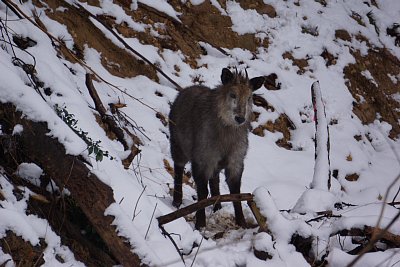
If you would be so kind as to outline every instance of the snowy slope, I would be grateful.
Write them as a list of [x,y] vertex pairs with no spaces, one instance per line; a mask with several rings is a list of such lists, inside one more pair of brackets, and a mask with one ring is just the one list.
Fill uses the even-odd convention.
[[[242,182],[242,192],[252,192],[258,188],[257,194],[266,194],[264,188],[269,191],[271,200],[260,196],[258,201],[276,204],[276,212],[265,206],[265,214],[275,214],[271,226],[275,241],[267,234],[257,234],[257,229],[238,229],[233,220],[233,206],[229,203],[223,204],[223,209],[215,213],[207,209],[208,226],[201,232],[194,230],[193,216],[176,220],[164,226],[185,255],[183,263],[173,244],[161,233],[155,217],[174,211],[170,191],[173,186],[173,179],[164,166],[166,160],[173,166],[169,151],[168,128],[156,116],[157,112],[167,117],[171,103],[178,94],[172,84],[159,74],[157,82],[143,75],[127,78],[111,74],[101,63],[101,53],[88,45],[83,50],[85,66],[71,62],[58,55],[47,35],[27,20],[19,20],[4,4],[0,2],[1,31],[32,38],[38,43],[24,51],[10,45],[4,38],[0,38],[0,101],[12,103],[31,120],[47,122],[52,135],[65,145],[67,153],[90,158],[93,173],[113,189],[115,202],[106,213],[115,217],[114,223],[120,235],[126,237],[143,262],[151,266],[192,266],[214,266],[311,266],[289,242],[287,234],[296,228],[324,238],[316,249],[317,258],[330,251],[327,259],[330,266],[345,266],[354,256],[344,253],[356,247],[348,240],[341,240],[336,237],[329,238],[329,234],[353,226],[376,225],[387,188],[400,172],[399,158],[400,142],[389,138],[390,124],[377,118],[374,122],[366,125],[353,113],[353,98],[346,84],[344,68],[356,60],[351,51],[356,50],[365,55],[370,47],[385,48],[400,60],[400,48],[395,46],[393,38],[384,34],[387,28],[400,20],[400,2],[395,0],[361,1],[285,1],[263,0],[275,8],[277,16],[272,18],[253,9],[244,9],[236,1],[227,1],[224,7],[216,1],[210,2],[233,21],[232,30],[240,35],[251,33],[261,39],[268,38],[269,47],[261,46],[254,53],[242,48],[224,49],[228,57],[206,42],[201,44],[207,53],[197,60],[198,69],[192,69],[182,53],[142,43],[136,38],[123,37],[126,43],[157,65],[170,77],[183,87],[192,84],[192,78],[200,74],[205,85],[213,87],[220,83],[221,68],[228,66],[248,67],[249,77],[276,73],[281,84],[281,90],[269,90],[263,86],[257,93],[275,108],[271,111],[255,105],[254,110],[260,114],[257,120],[252,122],[253,129],[286,114],[296,127],[291,132],[291,150],[276,145],[283,133],[264,130],[264,136],[250,135],[248,152]],[[69,249],[62,245],[58,237],[43,220],[34,215],[26,215],[26,198],[18,201],[13,198],[8,180],[1,175],[0,184],[5,200],[0,200],[0,237],[5,236],[7,230],[11,230],[34,246],[40,237],[45,238],[48,248],[45,253],[45,266],[80,266]],[[86,88],[85,73],[93,71],[117,89],[102,81],[93,81],[103,103],[123,103],[127,106],[121,109],[136,124],[135,133],[141,140],[140,152],[127,171],[120,162],[128,155],[118,141],[109,139],[95,118],[94,104]],[[310,84],[319,80],[328,122],[337,121],[329,125],[331,146],[331,171],[337,170],[337,179],[333,178],[331,192],[314,193],[311,197],[298,200],[310,185],[314,172],[314,128]],[[94,140],[101,140],[101,147],[113,157],[97,161],[89,155],[85,144],[54,112],[55,104],[65,107],[77,120],[77,128],[82,129]],[[66,26],[52,19],[44,11],[47,5],[29,1],[22,4],[16,1],[20,9],[31,17],[36,12],[47,29],[54,37],[64,39],[67,47],[73,49],[73,35]],[[136,22],[118,5],[110,1],[100,1],[100,7],[80,3],[93,14],[108,14],[139,32],[145,31],[146,25]],[[54,93],[41,97],[31,86],[26,74],[13,63],[13,57],[21,58],[25,63],[35,64],[37,76]],[[386,259],[389,267],[400,260],[398,248],[366,255],[359,266],[376,266]],[[324,220],[308,225],[303,222],[317,216],[311,212],[304,215],[277,211],[291,209],[296,205],[301,210],[314,211],[333,210],[334,214],[343,216]],[[136,9],[139,2],[148,5],[179,21],[181,13],[166,1],[132,1],[131,8]],[[271,251],[272,259],[265,262],[256,258],[253,253],[253,246],[265,247]],[[369,43],[353,37],[350,41],[335,38],[335,30],[344,29],[352,36],[363,35]],[[194,203],[195,188],[185,184],[183,206]],[[379,227],[384,227],[399,210],[387,205]],[[308,65],[302,72],[290,59],[281,57],[288,50],[295,59],[307,59]],[[91,20],[118,47],[124,46],[101,25]],[[336,58],[336,64],[328,66],[321,55],[326,50]],[[381,34],[377,34],[374,26],[369,23],[366,13],[372,11]],[[400,196],[394,199],[400,180],[387,195],[387,201],[400,201]],[[346,202],[357,206],[337,210],[332,206],[336,202]],[[249,208],[243,203],[245,216],[248,222],[256,223]],[[29,172],[36,168],[24,166],[27,180],[39,177]],[[0,253],[0,265],[10,257],[3,247]],[[366,26],[361,25],[350,16],[355,13],[360,14]],[[390,231],[400,235],[400,224],[396,223]],[[346,175],[358,174],[357,181],[348,181]],[[221,193],[228,193],[227,185],[221,182]],[[209,238],[220,232],[225,232],[220,239]],[[400,69],[393,80],[400,83]],[[61,253],[64,260],[63,264],[55,259]],[[314,30],[319,34],[311,34],[303,29]],[[203,1],[193,1],[191,5],[200,5]],[[361,142],[355,139],[356,134],[362,136]]]

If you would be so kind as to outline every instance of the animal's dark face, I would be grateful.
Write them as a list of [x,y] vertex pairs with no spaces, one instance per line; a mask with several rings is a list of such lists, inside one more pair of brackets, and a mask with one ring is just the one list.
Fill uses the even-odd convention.
[[233,126],[241,126],[250,120],[252,109],[252,95],[254,91],[261,87],[264,81],[264,77],[257,77],[249,80],[246,71],[244,75],[238,72],[232,73],[229,69],[225,68],[222,70],[221,79],[224,87],[223,90],[223,98],[220,100],[224,103],[220,103],[220,117],[226,125]]

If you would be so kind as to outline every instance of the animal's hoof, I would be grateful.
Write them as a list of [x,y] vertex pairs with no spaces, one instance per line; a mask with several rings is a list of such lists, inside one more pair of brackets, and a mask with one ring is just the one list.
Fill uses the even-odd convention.
[[244,218],[242,219],[236,220],[236,224],[241,227],[245,229],[249,227],[248,226]]
[[214,205],[213,211],[215,212],[221,209],[222,207],[220,203],[218,203]]
[[207,225],[205,224],[207,223],[203,222],[196,221],[195,225],[195,229],[198,230],[199,230],[204,227]]
[[182,203],[182,201],[173,201],[172,203],[174,207],[179,208]]

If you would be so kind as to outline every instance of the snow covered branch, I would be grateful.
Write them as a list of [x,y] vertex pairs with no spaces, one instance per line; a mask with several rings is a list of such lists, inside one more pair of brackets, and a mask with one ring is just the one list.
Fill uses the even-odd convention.
[[323,190],[329,190],[331,186],[331,181],[330,162],[329,155],[330,147],[328,123],[327,122],[324,104],[322,100],[322,94],[318,80],[312,84],[311,89],[313,108],[314,106],[316,131],[315,136],[315,162],[313,179],[311,184],[311,188]]

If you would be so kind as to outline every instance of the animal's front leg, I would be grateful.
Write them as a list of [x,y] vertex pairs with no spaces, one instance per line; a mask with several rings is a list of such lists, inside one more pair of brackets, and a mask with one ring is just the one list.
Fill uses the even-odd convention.
[[[192,166],[193,171],[193,175],[197,188],[198,201],[200,201],[207,198],[208,194],[208,179],[206,175],[205,174],[204,168],[202,168],[197,164],[193,163]],[[195,228],[199,230],[201,227],[205,227],[206,225],[206,221],[205,210],[204,208],[199,210],[196,213],[196,219]]]
[[[211,194],[211,196],[218,196],[220,195],[219,180],[220,182],[219,176],[219,172],[220,172],[219,170],[215,172],[212,178],[209,182]],[[222,208],[222,207],[220,202],[215,204],[213,210],[214,212]]]

